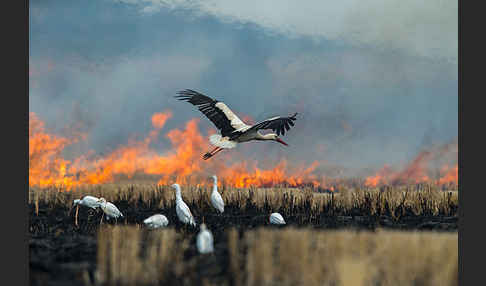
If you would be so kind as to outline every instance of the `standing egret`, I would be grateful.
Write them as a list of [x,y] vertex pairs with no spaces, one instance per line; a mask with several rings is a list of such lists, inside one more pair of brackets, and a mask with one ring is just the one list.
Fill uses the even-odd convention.
[[172,188],[174,188],[176,192],[176,212],[178,217],[181,222],[185,224],[189,224],[196,227],[196,223],[194,218],[189,208],[182,198],[181,193],[180,185],[176,183],[172,185]]
[[272,213],[269,218],[270,224],[274,224],[283,225],[287,223],[285,221],[281,214],[277,213]]
[[156,214],[149,217],[143,221],[145,225],[152,229],[163,227],[167,226],[169,222],[166,216],[165,216],[161,214]]
[[223,213],[224,211],[224,202],[221,195],[219,193],[217,189],[217,179],[216,175],[213,175],[212,177],[214,181],[214,184],[212,192],[210,198],[211,203],[213,207],[219,211],[219,213]]
[[210,253],[214,251],[213,242],[213,237],[212,233],[208,230],[205,224],[201,224],[200,229],[201,229],[197,236],[197,241],[196,241],[198,253],[205,254]]
[[91,208],[96,210],[100,205],[97,198],[93,196],[87,195],[80,199],[75,199],[73,203],[73,206],[76,206],[75,223],[76,226],[78,226],[78,217],[79,205]]
[[[108,221],[110,218],[114,218],[116,222],[116,220],[120,217],[123,217],[123,215],[118,209],[115,205],[110,202],[107,202],[105,198],[101,198],[97,201],[100,203],[100,207],[106,215]],[[102,215],[100,222],[100,224],[101,224],[103,217]]]

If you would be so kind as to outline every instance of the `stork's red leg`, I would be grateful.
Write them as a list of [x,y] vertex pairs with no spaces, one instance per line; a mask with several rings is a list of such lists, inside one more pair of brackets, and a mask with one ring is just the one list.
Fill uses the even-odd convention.
[[217,147],[215,148],[209,152],[208,152],[203,155],[203,159],[205,160],[211,157],[213,154],[219,147]]
[[221,147],[215,147],[212,151],[208,152],[208,153],[212,154],[214,152],[219,148]]
[[209,152],[204,155],[203,158],[205,160],[209,159],[210,158],[222,150],[224,149],[222,148],[218,147],[210,153]]
[[208,153],[204,154],[203,159],[206,160],[213,156],[215,154],[222,150],[224,148],[217,147],[216,148],[211,151],[212,152],[206,152]]

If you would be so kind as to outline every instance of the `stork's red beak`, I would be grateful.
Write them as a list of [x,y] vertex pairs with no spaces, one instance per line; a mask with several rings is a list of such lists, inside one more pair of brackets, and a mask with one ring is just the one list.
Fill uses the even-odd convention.
[[276,141],[286,146],[288,146],[288,144],[284,142],[284,141],[279,138],[277,138]]

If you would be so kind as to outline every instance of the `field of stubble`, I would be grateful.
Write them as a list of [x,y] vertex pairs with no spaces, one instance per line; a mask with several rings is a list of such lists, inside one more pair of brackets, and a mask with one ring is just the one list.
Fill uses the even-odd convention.
[[[198,223],[205,222],[214,235],[215,253],[208,255],[198,255],[195,246],[195,237],[199,229],[185,227],[180,224],[175,213],[175,194],[171,188],[147,184],[109,184],[81,188],[68,192],[60,188],[29,189],[29,225],[30,275],[31,285],[179,285],[457,285],[458,259],[457,235],[458,223],[458,193],[440,190],[432,186],[391,187],[372,190],[342,189],[335,193],[317,193],[309,188],[232,189],[224,186],[219,189],[226,204],[224,214],[218,214],[209,204],[210,187],[182,187],[182,196],[190,208]],[[78,225],[74,225],[76,209],[72,207],[73,200],[87,194],[103,197],[117,205],[126,217],[116,223],[104,221],[100,226],[101,212],[80,208],[78,214]],[[142,223],[143,219],[155,213],[162,213],[169,218],[169,227],[162,230],[147,230]],[[278,227],[268,224],[268,215],[272,212],[281,212],[288,225]]]

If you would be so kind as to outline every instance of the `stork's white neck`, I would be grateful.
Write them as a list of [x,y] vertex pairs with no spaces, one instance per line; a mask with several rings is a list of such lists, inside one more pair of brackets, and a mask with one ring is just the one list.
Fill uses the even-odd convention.
[[262,134],[259,132],[257,132],[257,135],[256,139],[259,140],[275,140],[275,135],[277,134],[272,133],[266,134]]

